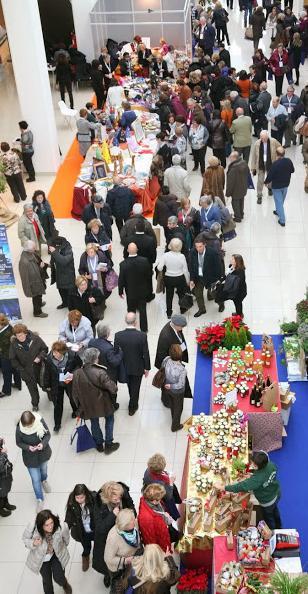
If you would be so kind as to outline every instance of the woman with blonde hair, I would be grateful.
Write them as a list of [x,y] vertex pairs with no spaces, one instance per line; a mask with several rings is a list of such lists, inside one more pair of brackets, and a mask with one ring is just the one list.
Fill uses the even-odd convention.
[[[100,219],[95,218],[90,220],[87,225],[87,231],[85,237],[85,244],[87,245],[91,243],[101,247],[111,243],[110,237],[108,236],[102,223]],[[108,251],[107,254],[108,256]]]
[[141,594],[169,594],[171,586],[175,585],[179,579],[180,575],[173,558],[168,550],[165,554],[158,544],[149,544],[145,546],[143,555],[132,560],[133,576],[129,578],[129,583],[135,591]]
[[167,317],[171,319],[172,313],[172,304],[175,289],[177,291],[179,302],[184,295],[187,289],[187,285],[189,284],[189,274],[187,264],[185,257],[181,252],[184,243],[178,238],[174,237],[168,245],[169,251],[164,253],[157,266],[157,271],[163,271],[165,266],[165,271],[164,278],[166,290],[166,301]]
[[165,510],[163,506],[162,501],[166,494],[165,488],[159,484],[154,483],[147,486],[144,490],[140,502],[138,517],[138,523],[143,545],[152,544],[158,544],[164,552],[170,551],[171,547],[171,540],[169,530],[169,528],[172,524],[172,518]]
[[126,590],[123,581],[124,576],[129,570],[134,556],[141,552],[140,537],[134,512],[130,509],[124,509],[119,512],[116,518],[115,526],[112,527],[108,534],[105,550],[104,559],[111,576],[111,592],[116,592],[116,594],[120,594]]
[[161,453],[157,453],[150,457],[147,463],[147,468],[144,474],[143,481],[143,486],[145,487],[154,483],[160,484],[165,488],[166,494],[163,500],[164,506],[173,519],[176,520],[180,517],[176,504],[183,503],[175,483],[176,478],[174,474],[170,475],[166,470],[166,459]]
[[[98,572],[104,575],[104,586],[109,587],[111,582],[108,567],[104,558],[106,543],[109,532],[114,526],[117,518],[121,510],[131,510],[135,517],[137,515],[133,501],[129,493],[129,487],[122,482],[110,481],[105,483],[97,493],[94,506],[94,523],[95,529],[94,540],[93,559],[92,566]],[[108,562],[112,564],[112,560],[108,558]],[[120,525],[123,525],[120,517]]]

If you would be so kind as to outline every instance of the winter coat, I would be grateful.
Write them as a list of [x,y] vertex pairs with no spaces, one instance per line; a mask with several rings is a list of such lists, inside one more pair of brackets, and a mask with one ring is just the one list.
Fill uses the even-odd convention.
[[189,133],[189,140],[193,151],[194,150],[200,150],[200,149],[205,147],[207,143],[209,138],[209,134],[208,130],[205,125],[200,124],[197,129],[191,127]]
[[72,248],[69,242],[65,242],[51,254],[51,258],[50,262],[51,268],[51,284],[56,283],[57,289],[65,289],[72,290],[75,285],[75,276],[74,257],[73,253]]
[[214,196],[218,196],[225,203],[224,191],[225,179],[225,174],[223,166],[219,165],[217,166],[209,166],[207,167],[203,176],[203,183],[202,187],[201,196],[211,194]]
[[[43,383],[44,389],[48,390],[49,394],[48,393],[49,398],[52,402],[56,403],[57,399],[58,391],[60,383],[59,380],[59,370],[53,362],[52,350],[48,355],[45,362],[45,366],[43,379]],[[68,351],[68,357],[63,372],[64,374],[69,373],[73,373],[74,371],[82,366],[82,361],[78,355],[73,351]],[[72,382],[64,385],[68,388],[71,392]]]
[[155,233],[150,222],[146,218],[141,215],[131,215],[126,221],[120,233],[121,244],[126,246],[127,239],[131,234],[135,233],[136,222],[141,219],[145,222],[145,233],[150,236],[154,238],[157,246],[157,242]]
[[[71,502],[73,503],[67,505],[66,513],[65,518],[65,523],[67,524],[70,531],[73,539],[78,542],[82,542],[83,539],[86,533],[83,525],[81,513],[81,506],[75,501]],[[90,527],[92,532],[94,532],[94,504],[96,496],[96,492],[92,490],[91,495],[91,499],[87,505],[90,515]]]
[[223,28],[226,27],[227,19],[228,15],[227,11],[223,8],[219,9],[215,8],[212,15],[212,24],[219,28]]
[[82,213],[82,219],[86,226],[92,220],[98,218],[101,222],[108,237],[112,240],[112,230],[111,226],[113,222],[110,206],[106,204],[101,208],[100,207],[98,216],[94,205],[95,204],[91,203],[86,205]]
[[[30,549],[26,562],[27,567],[32,571],[37,574],[39,573],[44,561],[44,558],[47,553],[48,544],[45,538],[43,539],[37,530],[36,525],[29,524],[25,530],[22,537],[26,548]],[[70,556],[67,547],[70,537],[68,526],[64,523],[62,528],[58,528],[53,535],[53,547],[55,555],[59,560],[63,569],[67,566]],[[39,538],[42,540],[41,544],[37,546],[32,545],[34,540]]]
[[171,516],[175,520],[181,517],[176,504],[180,504],[182,501],[175,485],[171,484],[168,476],[166,472],[158,473],[153,473],[147,468],[144,474],[143,481],[143,488],[151,484],[155,483],[160,484],[165,488],[166,494],[162,500],[163,505],[166,510]]
[[45,236],[47,240],[54,236],[56,231],[55,226],[55,219],[52,211],[49,202],[45,199],[42,204],[40,204],[33,202],[33,209],[38,217],[44,231]]
[[107,371],[108,376],[115,382],[119,381],[122,382],[126,382],[126,373],[123,374],[124,369],[123,356],[123,352],[120,348],[115,346],[108,340],[104,338],[94,338],[90,340],[88,347],[90,348],[93,347],[98,349],[100,352],[99,363],[105,367]]
[[12,475],[13,465],[9,460],[7,454],[4,452],[0,452],[0,498],[5,498],[11,490],[13,478]]
[[117,219],[122,219],[126,220],[128,218],[133,206],[135,202],[135,197],[131,189],[124,186],[116,185],[108,191],[106,199],[106,203],[110,206],[113,216]]
[[38,240],[33,223],[29,219],[26,215],[22,215],[19,219],[18,224],[18,236],[20,240],[22,247],[24,247],[27,241],[30,240],[34,242],[36,246],[36,250],[39,251],[41,243],[46,243],[46,239],[44,231],[39,219],[35,213],[33,217],[37,224],[39,229],[40,236]]
[[[89,298],[94,297],[97,305],[101,305],[104,300],[104,296],[99,288],[93,287],[88,288],[81,296],[76,286],[73,291],[69,294],[68,301],[68,307],[69,311],[76,309],[81,312],[84,317],[88,319],[91,323],[95,322],[95,313],[92,306],[96,304],[89,304]],[[110,295],[106,291],[106,295]]]
[[[269,60],[269,66],[275,76],[281,76],[284,74],[289,58],[288,53],[284,48],[281,56],[279,56],[278,51],[278,49],[275,49],[272,54]],[[283,67],[279,67],[279,63],[281,60],[283,63]]]
[[186,342],[185,338],[182,331],[176,333],[169,321],[162,329],[159,335],[156,352],[155,363],[155,367],[159,370],[165,357],[169,355],[169,350],[172,344],[182,344],[187,348],[182,350],[182,361],[188,363],[188,352]]
[[167,227],[168,218],[171,216],[176,216],[178,211],[178,207],[177,196],[170,194],[165,195],[160,195],[157,200],[155,204],[153,219],[153,225],[160,225],[163,227]]
[[38,380],[40,369],[40,363],[34,363],[34,361],[38,356],[41,360],[45,358],[48,352],[48,348],[44,341],[36,334],[29,331],[29,333],[31,340],[29,350],[27,350],[23,347],[23,343],[20,343],[15,336],[12,336],[9,354],[12,366],[20,372],[23,380],[28,381],[34,378]]
[[188,174],[186,170],[179,165],[174,165],[167,169],[164,174],[164,185],[169,188],[169,192],[177,197],[178,201],[185,197],[189,196],[191,191],[191,187],[188,178]]
[[227,140],[227,136],[228,132],[226,130],[226,124],[220,119],[212,119],[208,125],[208,129],[210,136],[212,149],[224,149]]
[[201,228],[202,232],[205,229],[210,229],[211,225],[216,222],[222,225],[222,217],[221,210],[219,206],[213,202],[211,206],[206,210],[205,208],[201,207],[200,210],[200,214]]
[[[108,569],[104,560],[104,553],[108,534],[115,524],[116,516],[106,503],[102,502],[101,496],[99,491],[96,496],[94,507],[94,539],[93,560],[92,565],[95,570],[108,576]],[[134,512],[135,516],[137,515],[133,501],[129,493],[129,487],[125,484],[119,481],[118,482],[123,487],[124,491],[121,502],[121,509],[130,509]]]
[[300,97],[300,99],[304,106],[306,115],[308,114],[308,85],[306,85],[301,92]]
[[74,329],[74,334],[68,319],[64,319],[60,325],[59,330],[59,340],[64,342],[68,342],[81,344],[83,348],[87,347],[89,342],[93,336],[93,332],[90,320],[84,316],[82,316],[80,321],[78,327]]
[[[93,231],[87,230],[85,237],[85,242],[86,246],[89,243],[94,243],[100,246],[106,245],[110,243],[110,238],[107,234],[103,226],[101,226],[97,235],[94,235]],[[106,255],[108,256],[108,251]]]
[[170,594],[171,586],[175,585],[180,578],[180,573],[178,570],[174,560],[172,556],[167,556],[165,560],[169,567],[169,575],[161,581],[155,582],[147,581],[149,582],[143,582],[135,576],[129,578],[129,584],[133,587],[133,591],[139,594]]
[[246,147],[251,145],[252,141],[251,135],[252,131],[252,126],[251,117],[243,115],[234,120],[230,129],[230,131],[233,136],[233,143],[234,147],[241,148]]
[[248,175],[249,169],[247,163],[241,157],[238,159],[230,163],[228,168],[227,175],[226,195],[227,197],[231,196],[233,198],[244,198],[246,195],[248,187]]
[[[49,443],[51,436],[47,425],[43,418],[40,419],[46,431],[43,437],[41,438],[35,433],[27,435],[21,431],[19,421],[16,427],[16,431],[15,435],[16,439],[16,445],[21,448],[24,466],[32,468],[38,468],[42,464],[46,462],[50,459],[52,451],[49,445]],[[37,446],[40,442],[43,446],[42,450],[29,451],[29,446]]]
[[82,368],[75,371],[73,379],[73,397],[79,410],[80,417],[85,420],[96,418],[111,416],[114,412],[112,396],[116,394],[118,389],[115,383],[108,376],[105,368],[97,364],[86,364]]
[[41,295],[45,294],[46,290],[45,283],[43,277],[44,271],[40,267],[40,259],[38,258],[36,253],[31,252],[23,251],[20,257],[19,264],[19,272],[21,280],[23,291],[26,297],[32,298]]
[[138,517],[138,523],[143,545],[152,544],[158,544],[164,552],[171,548],[171,542],[168,527],[161,515],[154,511],[148,504],[142,496],[141,496]]
[[9,357],[9,353],[11,341],[12,333],[13,335],[13,330],[11,324],[7,324],[9,325],[1,331],[0,332],[0,360],[1,358],[2,357],[8,359]]
[[[260,151],[261,141],[260,139],[255,142],[252,153],[251,162],[250,166],[252,171],[260,172],[259,171],[259,161]],[[272,164],[277,158],[277,156],[276,151],[279,146],[281,146],[279,142],[274,138],[271,137],[269,140],[270,140],[270,144],[271,160]]]
[[263,30],[265,29],[265,17],[262,11],[255,11],[252,16],[251,18],[251,22],[253,34],[253,39],[257,40],[262,38],[263,34]]
[[114,573],[120,570],[125,568],[125,558],[134,556],[138,548],[131,545],[127,543],[118,531],[118,527],[113,526],[108,534],[106,543],[104,556],[104,560],[110,572]]
[[184,117],[186,121],[187,115],[187,110],[185,106],[181,101],[178,95],[174,94],[173,94],[171,98],[171,105],[172,111],[176,117],[177,116],[180,115]]

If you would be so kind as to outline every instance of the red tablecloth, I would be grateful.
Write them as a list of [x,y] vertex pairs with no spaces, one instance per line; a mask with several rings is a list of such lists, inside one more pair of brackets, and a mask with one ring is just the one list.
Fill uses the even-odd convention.
[[89,204],[89,186],[79,187],[75,186],[73,192],[73,203],[72,207],[71,214],[74,219],[81,220],[83,211],[85,206]]
[[[257,407],[250,405],[249,395],[243,398],[238,397],[238,408],[244,412],[248,414],[259,413],[266,413],[262,405],[259,407]],[[224,371],[227,366],[227,360],[226,365],[217,367],[212,366],[212,382],[211,405],[211,409],[212,413],[217,411],[221,409],[223,405],[213,404],[213,399],[217,394],[220,390],[220,386],[216,387],[214,380],[215,373],[222,371]],[[276,358],[275,352],[271,359],[271,363],[270,367],[263,367],[263,374],[265,381],[269,376],[272,382],[278,382],[278,376]],[[261,355],[261,351],[255,349],[254,354],[254,359],[260,359]],[[249,392],[250,393],[254,384],[253,380],[252,382],[247,382],[249,387],[250,387]],[[281,405],[279,400],[277,403],[278,411],[282,410],[281,409]],[[214,352],[215,357],[216,352]]]

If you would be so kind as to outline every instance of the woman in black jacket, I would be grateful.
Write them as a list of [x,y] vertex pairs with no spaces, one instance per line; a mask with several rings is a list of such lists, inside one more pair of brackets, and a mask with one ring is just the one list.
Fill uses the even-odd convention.
[[95,243],[90,243],[86,245],[86,249],[81,256],[79,266],[79,274],[86,276],[91,287],[95,287],[100,289],[103,295],[105,300],[110,296],[110,292],[107,291],[105,281],[107,273],[112,269],[113,265],[112,260],[107,256],[105,251],[100,250]]
[[73,291],[75,284],[75,276],[74,257],[71,244],[64,237],[58,236],[50,244],[48,249],[51,256],[50,262],[51,270],[51,285],[55,283],[62,300],[62,302],[57,307],[57,309],[68,308],[68,296]]
[[[93,243],[101,247],[111,243],[111,239],[107,234],[101,221],[95,218],[90,221],[87,225],[87,231],[85,237],[85,244]],[[105,255],[109,255],[108,251]]]
[[55,225],[55,220],[50,204],[46,198],[45,192],[41,190],[36,190],[34,193],[32,198],[33,210],[36,213],[43,228],[46,239],[48,241],[55,236],[56,232]]
[[12,377],[14,380],[13,386],[19,390],[21,390],[21,379],[20,372],[16,369],[13,368],[9,357],[10,344],[13,333],[13,328],[8,318],[4,314],[0,313],[0,360],[3,379],[3,385],[2,390],[0,393],[0,398],[11,395],[12,381]]
[[72,72],[66,56],[63,54],[59,54],[56,69],[56,82],[59,86],[60,90],[61,100],[65,102],[65,90],[67,90],[69,96],[70,102],[70,108],[73,109],[74,107],[74,101],[72,91]]
[[73,351],[69,350],[65,343],[56,340],[53,344],[45,362],[45,366],[43,382],[44,387],[47,391],[49,400],[53,401],[54,407],[54,433],[60,431],[63,411],[63,404],[64,392],[67,394],[72,408],[72,418],[76,417],[77,407],[72,396],[72,386],[73,372],[78,368],[82,367],[82,361],[78,355]]
[[102,67],[100,65],[99,61],[95,59],[92,61],[90,74],[91,76],[91,83],[96,97],[96,101],[97,109],[102,109],[104,100],[104,75],[102,71]]
[[[228,13],[223,7],[220,2],[216,2],[212,17],[212,24],[215,25],[217,33],[217,40],[218,44],[226,39],[228,45],[230,45],[230,42],[227,27],[228,17]],[[220,35],[222,36],[220,39]]]
[[69,295],[68,302],[68,311],[77,310],[84,316],[90,320],[94,334],[95,336],[95,326],[99,319],[103,319],[103,312],[105,308],[105,299],[100,289],[90,286],[86,276],[81,275],[76,278],[74,291]]
[[[235,306],[236,311],[234,315],[238,315],[243,317],[243,312],[242,303],[247,294],[247,289],[245,273],[245,268],[244,261],[242,256],[238,254],[233,254],[231,258],[231,263],[229,268],[229,272],[226,278],[223,288],[223,294],[222,299],[223,301],[231,299]],[[232,277],[232,280],[228,281],[228,276]]]
[[82,557],[82,570],[86,572],[89,568],[89,558],[94,537],[94,506],[96,495],[95,491],[91,492],[84,484],[77,484],[69,496],[66,509],[65,521],[70,529],[72,538],[76,541],[81,543],[83,548]]
[[221,164],[225,169],[226,165],[226,144],[231,138],[229,131],[225,123],[221,118],[220,111],[216,109],[213,112],[212,118],[208,125],[208,129],[210,136],[210,141],[213,152],[213,155],[217,157],[220,161]]
[[104,574],[104,583],[106,587],[110,587],[110,578],[108,569],[104,560],[104,552],[108,533],[115,524],[116,518],[121,509],[132,509],[136,517],[137,516],[133,500],[129,494],[129,487],[121,482],[110,481],[104,484],[98,492],[96,496],[94,508],[94,545],[92,566],[98,572]]
[[4,439],[0,437],[0,516],[5,517],[11,515],[11,511],[15,510],[16,506],[9,503],[8,499],[8,495],[11,490],[13,480],[12,475],[13,465],[9,460],[7,454],[7,450]]

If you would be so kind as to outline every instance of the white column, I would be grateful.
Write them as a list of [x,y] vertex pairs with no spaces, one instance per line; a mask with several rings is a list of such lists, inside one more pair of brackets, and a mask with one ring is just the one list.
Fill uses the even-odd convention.
[[37,0],[2,0],[2,5],[8,37],[18,96],[23,120],[27,121],[34,135],[34,155],[33,159],[35,170],[39,173],[53,173],[57,171],[60,160],[56,126],[44,46],[38,4]]
[[92,32],[90,24],[90,12],[95,4],[96,0],[71,0],[74,22],[75,32],[77,40],[77,49],[86,55],[87,62],[91,62],[96,56],[95,56]]

